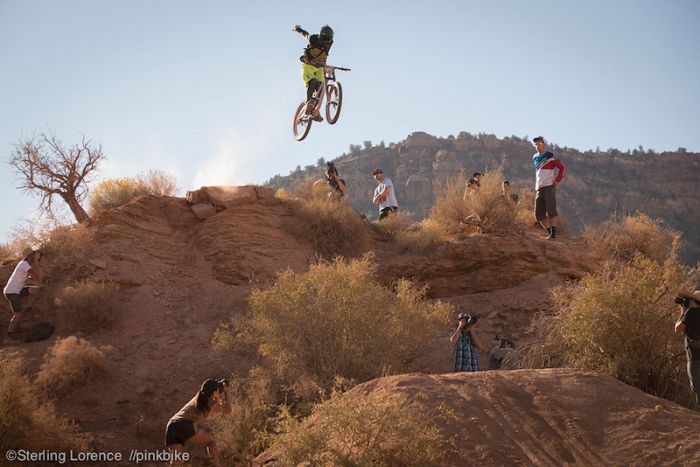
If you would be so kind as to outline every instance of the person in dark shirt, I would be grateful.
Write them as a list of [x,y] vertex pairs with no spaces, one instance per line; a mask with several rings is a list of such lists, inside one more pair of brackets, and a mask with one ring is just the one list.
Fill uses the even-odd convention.
[[685,335],[685,344],[687,360],[687,369],[691,387],[692,390],[695,394],[697,406],[700,410],[700,290],[696,290],[692,293],[686,289],[682,288],[677,291],[676,302],[681,306],[681,313],[675,325],[675,329],[676,333]]
[[346,185],[344,180],[339,177],[338,171],[333,162],[328,162],[327,165],[328,167],[326,177],[326,181],[333,190],[330,194],[338,198],[343,197],[346,191]]
[[334,33],[331,27],[326,25],[321,28],[320,33],[311,35],[298,25],[294,25],[293,30],[301,35],[308,40],[308,44],[299,60],[302,62],[302,77],[307,90],[307,114],[312,114],[315,121],[324,121],[317,109],[317,101],[313,96],[315,91],[319,90],[324,82],[324,69],[329,52],[333,42]]

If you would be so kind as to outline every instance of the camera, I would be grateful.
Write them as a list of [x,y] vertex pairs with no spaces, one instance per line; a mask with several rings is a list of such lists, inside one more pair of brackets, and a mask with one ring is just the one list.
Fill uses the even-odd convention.
[[478,319],[474,316],[473,316],[468,313],[460,313],[458,317],[458,321],[463,321],[465,326],[470,326],[476,324],[477,320]]
[[228,380],[224,378],[217,381],[218,384],[217,389],[221,389],[222,390],[230,385]]
[[689,305],[689,299],[684,297],[676,297],[675,299],[675,303],[681,305],[685,307],[688,307]]
[[329,176],[333,173],[337,175],[338,173],[338,171],[333,161],[329,161],[328,163],[327,161],[327,175]]

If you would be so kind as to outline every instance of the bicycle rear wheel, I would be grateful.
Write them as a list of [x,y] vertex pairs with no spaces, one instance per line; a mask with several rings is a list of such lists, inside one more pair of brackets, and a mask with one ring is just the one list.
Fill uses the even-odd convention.
[[339,118],[342,105],[342,88],[340,82],[332,82],[326,86],[326,118],[329,124],[335,124]]
[[295,112],[293,124],[293,130],[294,138],[298,141],[302,141],[308,134],[310,130],[313,120],[311,116],[306,114],[306,101],[302,101]]

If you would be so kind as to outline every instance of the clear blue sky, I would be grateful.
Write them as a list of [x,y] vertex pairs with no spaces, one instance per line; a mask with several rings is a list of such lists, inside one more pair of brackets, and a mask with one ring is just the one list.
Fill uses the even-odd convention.
[[[108,158],[97,179],[127,176],[157,168],[176,175],[181,192],[204,185],[256,183],[314,162],[320,157],[333,158],[365,140],[395,142],[418,130],[441,136],[465,131],[494,133],[498,136],[544,134],[551,142],[581,149],[606,148],[700,149],[700,1],[570,1],[548,0],[290,2],[286,1],[64,0],[0,0],[0,195],[3,215],[0,219],[0,241],[5,240],[19,220],[30,218],[39,201],[18,191],[7,160],[17,140],[51,128],[67,143],[79,142],[81,133],[101,144]],[[298,58],[306,42],[290,29],[296,22],[314,33],[327,22],[337,32],[329,63],[353,69],[339,76],[345,91],[343,112],[337,125],[315,125],[306,141],[294,142],[291,132],[292,111],[304,95]]]

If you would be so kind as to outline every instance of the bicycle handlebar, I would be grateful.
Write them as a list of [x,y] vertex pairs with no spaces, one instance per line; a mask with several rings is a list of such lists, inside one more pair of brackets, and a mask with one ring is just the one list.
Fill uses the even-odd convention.
[[351,71],[351,69],[342,67],[338,67],[329,65],[326,66],[333,68],[335,70],[347,71]]

